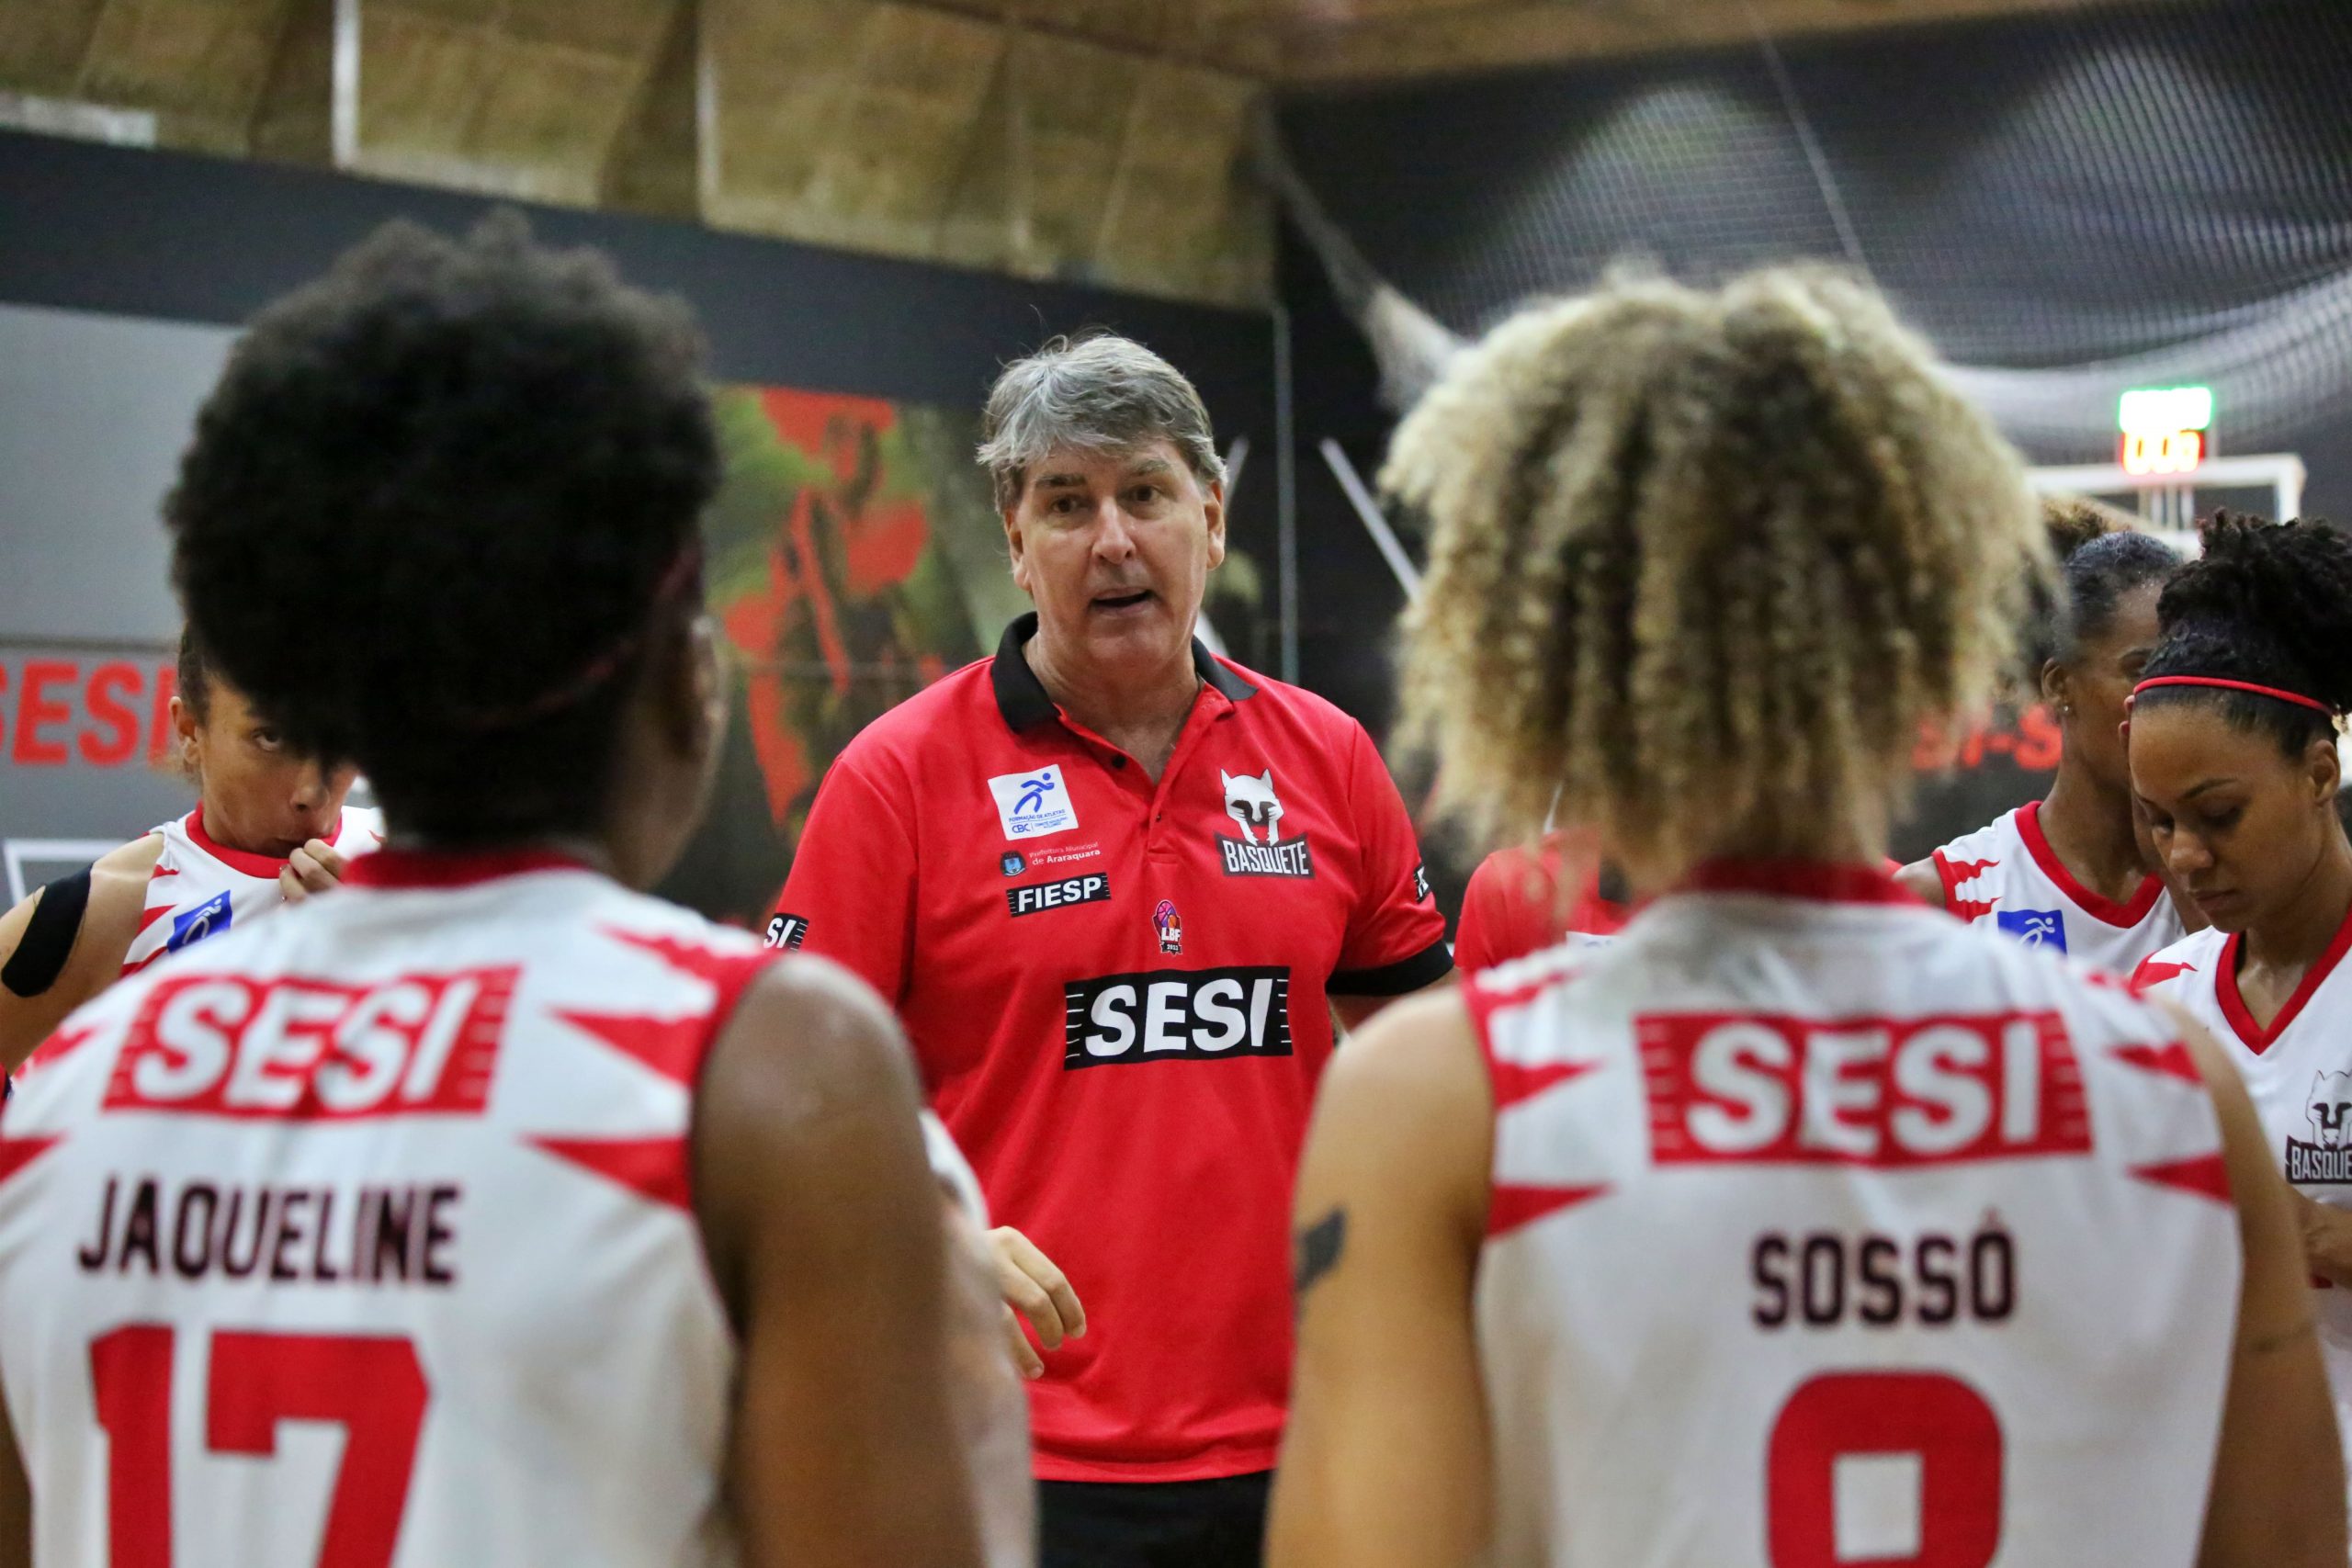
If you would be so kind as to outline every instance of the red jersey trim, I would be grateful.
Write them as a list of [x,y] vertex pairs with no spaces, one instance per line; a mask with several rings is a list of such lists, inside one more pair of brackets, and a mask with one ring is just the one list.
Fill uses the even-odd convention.
[[526,873],[549,870],[590,871],[594,869],[575,857],[556,851],[536,848],[447,852],[387,848],[354,860],[343,879],[344,885],[392,888],[445,888],[469,886]]
[[288,863],[286,860],[238,850],[220,844],[209,835],[204,825],[202,806],[199,802],[184,821],[184,827],[197,847],[231,868],[249,876],[274,881]]
[[2150,912],[2165,891],[2161,879],[2152,873],[2147,874],[2130,903],[2120,903],[2082,886],[2058,856],[2039,822],[2040,801],[2019,807],[2016,814],[2019,834],[2037,866],[2082,912],[2112,927],[2128,930],[2137,926]]
[[1919,906],[1919,900],[1893,879],[1880,864],[1846,864],[1791,860],[1723,860],[1705,863],[1691,870],[1677,891],[1712,893],[1750,893],[1828,902]]
[[2256,1022],[2238,988],[2237,973],[2242,955],[2243,932],[2229,934],[2217,962],[2214,984],[2221,1010],[2244,1044],[2256,1055],[2265,1053],[2280,1037],[2352,947],[2352,909],[2348,913],[2322,955],[2310,968],[2267,1030]]

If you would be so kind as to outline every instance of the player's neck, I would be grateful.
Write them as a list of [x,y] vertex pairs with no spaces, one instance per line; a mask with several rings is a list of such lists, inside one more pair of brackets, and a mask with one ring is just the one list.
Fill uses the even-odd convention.
[[[1818,864],[1878,866],[1883,860],[1886,831],[1881,816],[1866,820],[1829,822],[1804,814],[1786,815],[1761,808],[1743,826],[1715,841],[1703,858],[1710,861],[1749,862],[1794,862]],[[1645,894],[1663,890],[1634,873],[1635,891]]]
[[2267,971],[2305,971],[2324,954],[2352,911],[2352,847],[2341,831],[2329,833],[2324,849],[2294,894],[2280,906],[2277,913],[2249,927],[2245,933],[2244,964]]
[[389,825],[382,848],[410,853],[442,856],[501,856],[523,853],[556,854],[617,880],[623,880],[619,861],[611,846],[596,835],[576,833],[519,834],[512,838],[453,840],[438,836],[401,830]]
[[2126,791],[2106,789],[2080,770],[2063,765],[2038,815],[2043,834],[2060,862],[2081,886],[2120,903],[2129,903],[2151,874],[2133,827],[2132,804]]

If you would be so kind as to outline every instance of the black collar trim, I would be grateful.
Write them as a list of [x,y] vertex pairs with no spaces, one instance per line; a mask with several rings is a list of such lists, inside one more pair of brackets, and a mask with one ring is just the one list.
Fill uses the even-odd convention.
[[[1001,714],[1009,728],[1019,733],[1059,719],[1057,708],[1023,657],[1023,647],[1036,632],[1039,618],[1034,611],[1019,616],[1007,626],[992,661],[990,675],[992,690]],[[1203,681],[1237,704],[1255,694],[1258,687],[1216,659],[1196,637],[1192,646],[1193,667]]]

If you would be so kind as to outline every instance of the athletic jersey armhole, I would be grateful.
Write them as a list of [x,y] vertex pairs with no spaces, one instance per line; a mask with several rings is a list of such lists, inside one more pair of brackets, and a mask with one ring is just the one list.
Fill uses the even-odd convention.
[[1931,852],[1931,859],[1942,890],[1942,904],[1948,911],[1952,906],[1958,883],[1963,879],[1956,870],[1945,853],[1943,848],[1939,847]]

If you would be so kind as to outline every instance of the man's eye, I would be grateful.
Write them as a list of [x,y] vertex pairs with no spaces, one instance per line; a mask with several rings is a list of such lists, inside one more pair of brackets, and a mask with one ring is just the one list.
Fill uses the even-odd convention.
[[253,732],[253,739],[255,744],[263,750],[274,751],[280,749],[282,741],[277,732],[268,729],[260,729]]
[[2204,817],[2204,825],[2211,831],[2225,831],[2234,827],[2243,816],[2243,807],[2211,815]]

